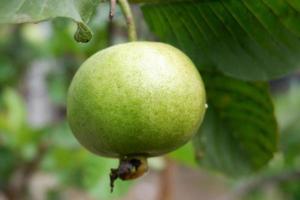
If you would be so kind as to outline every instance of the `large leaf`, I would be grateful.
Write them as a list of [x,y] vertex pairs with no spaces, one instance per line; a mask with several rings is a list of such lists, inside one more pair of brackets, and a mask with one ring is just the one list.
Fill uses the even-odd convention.
[[153,32],[163,41],[173,44],[186,52],[198,65],[200,69],[208,68],[211,66],[215,66],[226,74],[240,79],[249,80],[266,80],[286,74],[300,65],[300,1],[296,0],[216,0],[205,2],[183,2],[159,4],[150,4],[142,7],[145,18]]
[[277,147],[278,134],[277,125],[274,115],[273,105],[269,94],[267,85],[263,83],[254,83],[246,82],[231,78],[215,73],[204,73],[203,75],[206,86],[208,97],[208,108],[204,122],[199,134],[194,139],[200,164],[213,168],[231,175],[242,175],[257,170],[266,164],[272,157]]
[[76,21],[88,21],[96,7],[99,0],[38,0],[2,0],[0,10],[0,23],[13,23],[34,22],[57,17],[66,17],[74,19]]
[[0,23],[17,23],[32,22],[36,22],[53,18],[58,17],[66,17],[71,19],[78,23],[78,29],[75,35],[75,40],[82,42],[87,42],[92,36],[91,32],[86,24],[89,20],[95,10],[99,0],[2,0],[0,8]]
[[1,126],[2,122],[0,125],[0,131],[9,132],[15,134],[17,134],[21,132],[24,127],[24,124],[26,120],[26,112],[24,102],[22,98],[17,92],[17,91],[11,88],[6,88],[3,92],[0,97],[2,101],[3,106],[0,110],[0,113],[3,117],[3,126]]

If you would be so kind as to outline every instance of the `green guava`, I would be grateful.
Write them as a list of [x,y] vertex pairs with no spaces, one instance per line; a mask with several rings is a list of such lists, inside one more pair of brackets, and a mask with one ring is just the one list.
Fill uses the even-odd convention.
[[85,61],[74,76],[69,89],[67,103],[67,117],[71,130],[79,142],[90,151],[101,156],[118,158],[122,160],[127,160],[138,165],[144,162],[142,158],[161,155],[172,151],[188,142],[198,130],[204,116],[206,99],[204,86],[199,73],[190,59],[181,51],[167,44],[155,42],[131,42],[113,46],[98,52]]

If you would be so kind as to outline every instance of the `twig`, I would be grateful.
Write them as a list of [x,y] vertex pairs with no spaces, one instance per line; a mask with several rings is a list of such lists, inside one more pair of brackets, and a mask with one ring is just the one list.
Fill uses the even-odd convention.
[[114,41],[114,34],[116,30],[116,27],[113,20],[109,20],[107,23],[107,34],[108,32],[107,46],[109,46],[113,45]]
[[172,180],[174,176],[174,167],[175,167],[173,162],[169,159],[165,157],[166,165],[165,169],[161,172],[160,189],[159,200],[171,200],[172,198],[172,194],[173,180]]
[[109,19],[112,20],[115,14],[116,0],[110,0],[110,8],[109,15]]
[[132,12],[129,4],[127,0],[118,0],[118,2],[124,17],[125,17],[128,29],[128,37],[129,41],[136,41],[137,39],[136,27],[135,24]]

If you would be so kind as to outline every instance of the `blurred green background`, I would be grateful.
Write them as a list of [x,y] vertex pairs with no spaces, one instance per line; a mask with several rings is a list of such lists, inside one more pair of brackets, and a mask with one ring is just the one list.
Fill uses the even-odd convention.
[[[74,138],[67,124],[65,117],[66,95],[69,84],[76,70],[85,59],[97,51],[111,45],[127,41],[127,34],[126,25],[118,9],[113,22],[108,21],[107,12],[109,7],[101,6],[89,26],[94,30],[94,37],[87,45],[74,42],[73,35],[76,29],[75,24],[63,18],[37,24],[7,25],[1,25],[0,30],[0,199],[31,199],[35,200],[46,199],[52,200],[61,199],[129,199],[164,200],[183,199],[192,200],[196,199],[219,200],[232,199],[277,200],[300,199],[300,174],[297,170],[300,166],[300,111],[300,74],[296,73],[282,79],[271,82],[272,94],[275,104],[281,134],[279,151],[269,165],[257,174],[237,179],[231,179],[212,171],[206,171],[196,166],[194,152],[192,144],[188,144],[167,156],[150,159],[150,172],[141,179],[130,182],[117,181],[114,193],[110,194],[109,181],[110,168],[118,166],[118,161],[96,156],[85,150]],[[154,36],[148,31],[139,10],[135,6],[134,11],[136,16],[139,36],[140,40],[155,40]]]

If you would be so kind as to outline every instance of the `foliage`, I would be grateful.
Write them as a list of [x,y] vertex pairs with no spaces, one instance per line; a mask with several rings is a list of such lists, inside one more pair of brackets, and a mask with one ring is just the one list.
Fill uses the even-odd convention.
[[143,10],[146,19],[150,27],[159,37],[163,41],[168,42],[182,49],[191,56],[194,61],[198,63],[199,69],[210,69],[215,66],[218,69],[226,74],[240,79],[249,80],[266,80],[283,75],[298,67],[300,47],[300,40],[299,23],[300,11],[299,4],[294,1],[270,0],[254,0],[250,1],[240,0],[219,0],[219,1],[188,3],[174,3],[143,6]]
[[74,1],[64,0],[46,1],[34,0],[6,0],[2,3],[3,5],[0,9],[0,23],[12,23],[35,22],[40,21],[57,17],[65,17],[69,18],[73,20],[77,23],[78,28],[74,36],[75,39],[80,42],[87,42],[92,38],[92,34],[89,28],[86,24],[92,16],[97,4],[99,3],[99,0],[94,0],[82,1],[78,0]]
[[[272,101],[269,95],[268,88],[266,84],[259,82],[246,82],[232,78],[227,77],[221,74],[211,73],[204,73],[203,75],[208,97],[208,109],[206,114],[205,121],[198,135],[195,139],[195,144],[199,153],[199,163],[223,171],[234,176],[245,174],[258,169],[265,165],[273,156],[273,152],[277,150],[277,127],[273,109]],[[200,152],[204,152],[203,156]]]

